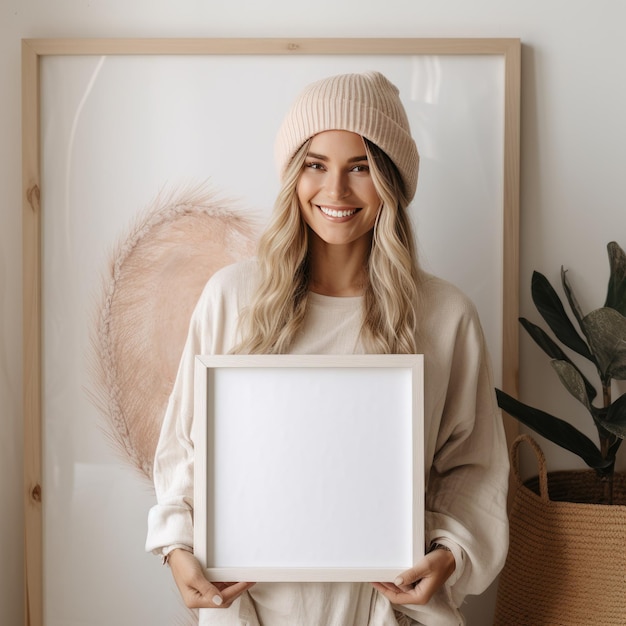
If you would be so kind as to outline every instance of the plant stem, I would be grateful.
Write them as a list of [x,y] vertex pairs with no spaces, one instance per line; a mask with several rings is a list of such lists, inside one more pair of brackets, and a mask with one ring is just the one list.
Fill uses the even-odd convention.
[[[602,479],[604,486],[604,499],[607,504],[612,505],[613,501],[614,467],[614,462],[608,472]],[[611,378],[602,381],[603,407],[606,409],[611,405]],[[609,436],[604,436],[600,435],[601,450],[602,458],[607,459],[612,442],[612,438]]]
[[611,378],[606,381],[602,381],[603,406],[606,410],[611,404],[612,399],[611,396]]

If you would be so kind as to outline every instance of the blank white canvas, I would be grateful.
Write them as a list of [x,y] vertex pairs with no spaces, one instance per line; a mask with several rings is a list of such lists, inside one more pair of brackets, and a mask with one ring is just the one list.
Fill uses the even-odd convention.
[[[212,357],[200,360],[198,394],[207,411],[195,419],[206,419],[206,431],[196,443],[196,455],[203,455],[196,478],[196,499],[206,499],[206,505],[196,502],[196,549],[215,579],[228,569],[246,579],[377,579],[384,572],[399,572],[414,564],[416,545],[423,546],[422,531],[416,536],[415,515],[423,517],[423,505],[414,494],[423,492],[423,477],[414,469],[423,465],[421,452],[415,460],[415,450],[423,450],[423,426],[415,414],[418,403],[414,371],[409,365],[378,366],[374,363],[403,357],[345,357],[346,367],[338,357],[313,357],[314,367],[303,366],[303,357],[298,357],[299,366],[271,366],[277,361],[293,363],[288,357],[267,357],[268,367],[246,367],[244,356],[241,367],[219,367],[219,362],[232,364],[237,357]],[[357,361],[368,366],[353,366]],[[414,363],[421,357],[410,356]]]

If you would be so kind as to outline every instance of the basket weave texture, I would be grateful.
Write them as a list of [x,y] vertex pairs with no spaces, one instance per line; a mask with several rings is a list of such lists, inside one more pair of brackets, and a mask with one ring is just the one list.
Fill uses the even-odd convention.
[[[602,498],[602,486],[593,470],[547,472],[545,458],[537,442],[526,434],[515,439],[511,449],[514,494],[510,516],[510,545],[506,563],[500,576],[496,606],[494,626],[626,626],[626,475],[615,474],[614,505],[593,504]],[[519,470],[519,447],[524,441],[530,445],[537,457],[539,472],[536,478],[522,482]]]

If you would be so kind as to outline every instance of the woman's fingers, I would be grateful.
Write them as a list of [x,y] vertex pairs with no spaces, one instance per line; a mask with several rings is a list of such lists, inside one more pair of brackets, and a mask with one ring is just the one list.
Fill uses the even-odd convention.
[[201,582],[196,585],[196,594],[192,594],[190,598],[191,604],[186,604],[191,608],[228,608],[241,594],[254,585],[254,583],[241,582],[233,583],[211,583],[203,579],[209,584],[207,585]]
[[445,582],[453,572],[455,566],[454,557],[451,552],[443,550],[437,550],[428,554],[413,567],[403,572],[391,583],[374,583],[374,587],[389,599],[393,604],[410,604],[421,605],[426,604],[435,593]]
[[222,588],[219,584],[216,586],[220,587],[220,592],[223,602],[222,606],[226,607],[231,605],[234,600],[254,585],[256,583],[242,582],[235,583],[225,583],[226,587]]
[[170,554],[169,564],[177,586],[187,607],[192,608],[228,608],[234,600],[251,587],[254,583],[241,582],[229,583],[212,583],[205,576],[202,567],[192,553],[182,549],[177,549]]
[[202,575],[187,581],[181,581],[184,587],[181,591],[188,607],[191,608],[215,608],[228,605],[225,602],[223,594],[217,586],[211,583]]

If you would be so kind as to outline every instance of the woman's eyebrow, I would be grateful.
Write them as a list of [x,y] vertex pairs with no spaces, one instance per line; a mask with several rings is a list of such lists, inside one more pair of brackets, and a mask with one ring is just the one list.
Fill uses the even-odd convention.
[[[312,158],[323,161],[328,161],[328,157],[324,155],[319,154],[310,152],[308,152],[306,157]],[[352,157],[347,160],[348,163],[359,162],[368,160],[367,155],[358,156]]]

